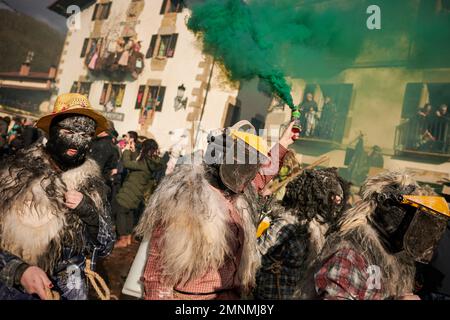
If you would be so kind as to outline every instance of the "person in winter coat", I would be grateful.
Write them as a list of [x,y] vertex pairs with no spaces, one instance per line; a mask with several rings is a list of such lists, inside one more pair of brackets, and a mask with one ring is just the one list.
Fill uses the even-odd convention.
[[116,197],[113,209],[115,212],[117,232],[120,238],[116,244],[116,248],[122,248],[131,244],[132,238],[132,232],[134,225],[134,218],[133,211],[136,210],[144,199],[144,196],[151,193],[155,189],[157,181],[157,173],[162,169],[162,164],[159,156],[158,145],[154,139],[149,139],[143,142],[141,153],[136,161],[132,161],[132,153],[128,144],[123,154],[122,159],[123,166],[130,171]]

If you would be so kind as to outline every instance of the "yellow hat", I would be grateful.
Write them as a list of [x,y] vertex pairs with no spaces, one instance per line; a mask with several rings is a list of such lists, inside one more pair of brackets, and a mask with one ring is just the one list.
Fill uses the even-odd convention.
[[417,208],[420,208],[432,214],[437,214],[442,215],[450,219],[450,214],[448,205],[444,197],[436,196],[426,196],[404,195],[402,203],[408,204]]
[[248,145],[253,148],[266,157],[269,157],[269,148],[266,141],[262,138],[254,134],[249,133],[232,129],[231,128],[230,135],[233,139],[238,139],[242,140]]
[[63,94],[58,97],[55,103],[53,111],[51,114],[44,116],[37,121],[36,126],[41,129],[48,134],[50,130],[50,126],[53,119],[57,116],[68,114],[75,114],[87,116],[95,121],[97,125],[96,130],[96,135],[108,129],[108,123],[105,117],[98,112],[93,109],[89,101],[86,96],[80,94],[74,93],[69,93],[67,94]]

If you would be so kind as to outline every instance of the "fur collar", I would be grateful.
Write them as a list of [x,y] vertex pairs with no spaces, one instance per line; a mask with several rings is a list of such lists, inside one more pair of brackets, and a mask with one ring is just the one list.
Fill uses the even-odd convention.
[[[100,170],[94,160],[87,159],[82,166],[63,172],[56,172],[49,161],[42,145],[37,145],[27,150],[23,157],[19,159],[20,155],[12,160],[9,164],[0,171],[0,176],[3,183],[0,187],[0,199],[5,205],[0,208],[0,248],[9,252],[19,257],[29,264],[37,265],[49,272],[52,271],[61,253],[64,240],[74,243],[79,241],[81,232],[81,223],[78,217],[73,216],[64,205],[64,195],[67,190],[82,190],[87,185],[90,178],[99,178]],[[77,244],[78,250],[81,244]]]

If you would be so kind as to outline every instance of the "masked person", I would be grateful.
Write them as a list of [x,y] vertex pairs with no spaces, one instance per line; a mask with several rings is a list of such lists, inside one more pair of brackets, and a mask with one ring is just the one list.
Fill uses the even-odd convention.
[[255,299],[294,299],[298,288],[301,284],[302,277],[309,266],[320,252],[327,236],[336,230],[337,222],[345,210],[349,194],[349,184],[339,177],[335,168],[319,170],[307,170],[287,185],[285,194],[280,205],[276,204],[269,210],[270,225],[258,239],[258,248],[262,256],[261,266],[257,273],[257,283],[254,293]]
[[410,300],[420,299],[414,295],[415,281],[415,262],[429,263],[436,246],[445,229],[449,216],[447,203],[442,197],[424,196],[428,191],[420,187],[408,174],[400,172],[386,172],[368,179],[362,187],[361,192],[362,200],[344,214],[341,225],[337,233],[329,238],[315,264],[307,273],[310,277],[309,286],[303,287],[303,298],[363,300],[399,299]]
[[233,128],[209,137],[209,144],[202,162],[177,166],[172,174],[166,176],[154,193],[138,226],[137,233],[145,237],[150,237],[150,249],[143,276],[145,299],[238,299],[254,285],[254,278],[259,259],[256,248],[257,200],[257,191],[262,191],[264,187],[276,174],[289,145],[293,142],[292,124],[269,153],[265,141],[254,134],[237,130],[240,123]]
[[87,299],[87,285],[84,273],[87,255],[91,256],[93,269],[97,256],[104,256],[112,250],[114,236],[112,232],[105,186],[98,166],[95,161],[86,157],[94,135],[107,129],[107,123],[105,118],[93,110],[85,96],[77,94],[64,94],[57,98],[53,113],[38,120],[37,126],[47,134],[48,142],[44,145],[39,142],[4,162],[0,170],[0,200],[2,204],[0,208],[0,299],[32,299],[36,295],[43,300],[48,297],[48,289],[58,292],[62,299]]

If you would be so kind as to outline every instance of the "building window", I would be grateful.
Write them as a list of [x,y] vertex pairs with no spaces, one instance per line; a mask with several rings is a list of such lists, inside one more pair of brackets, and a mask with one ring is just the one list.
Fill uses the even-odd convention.
[[151,41],[150,46],[146,54],[146,58],[151,58],[155,56],[160,57],[166,57],[170,58],[175,56],[174,55],[178,37],[178,34],[172,34],[170,35],[153,35]]
[[395,150],[399,151],[437,153],[442,154],[450,154],[450,141],[448,116],[449,112],[448,106],[450,105],[450,83],[408,83],[406,88],[402,113],[402,121],[396,129],[395,146]]
[[105,83],[102,92],[100,100],[101,105],[105,106],[106,111],[112,111],[116,108],[122,106],[126,85],[122,84]]
[[85,95],[87,97],[89,97],[91,87],[92,83],[90,82],[75,81],[72,86],[71,91],[71,93],[77,93]]
[[104,20],[108,19],[110,12],[112,4],[112,2],[107,2],[109,3],[100,4],[96,4],[92,18],[93,21],[98,20]]
[[184,5],[183,0],[164,0],[161,9],[160,14],[173,13],[179,13],[183,11]]
[[82,48],[81,54],[80,56],[81,58],[85,57],[87,50],[87,48],[89,44],[90,39],[88,38],[87,37],[84,41]]
[[301,134],[302,138],[311,138],[342,143],[343,139],[347,133],[347,124],[352,120],[348,117],[353,93],[353,84],[307,84],[303,93],[303,100],[300,105],[301,115],[300,121],[303,129]]
[[84,41],[82,49],[80,56],[82,58],[87,58],[87,60],[91,59],[97,49],[100,49],[103,43],[103,38],[86,38]]
[[161,112],[163,106],[166,88],[162,86],[140,86],[139,89],[137,98],[135,106],[135,109],[144,109],[146,112],[154,110],[156,112]]

